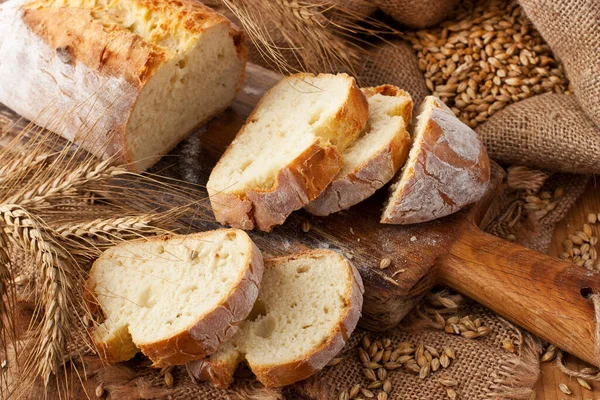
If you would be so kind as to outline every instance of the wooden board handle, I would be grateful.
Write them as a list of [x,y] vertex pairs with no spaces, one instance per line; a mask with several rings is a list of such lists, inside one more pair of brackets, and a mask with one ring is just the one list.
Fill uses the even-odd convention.
[[593,305],[584,296],[594,290],[600,291],[600,274],[588,270],[515,244],[483,232],[474,225],[469,223],[451,248],[449,253],[436,261],[438,281],[477,301],[518,325],[574,355],[596,366],[600,366],[600,362],[595,353],[595,321]]

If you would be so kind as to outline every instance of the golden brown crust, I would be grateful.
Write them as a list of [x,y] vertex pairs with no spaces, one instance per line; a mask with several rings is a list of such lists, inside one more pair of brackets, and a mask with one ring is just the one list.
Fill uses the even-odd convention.
[[247,190],[243,196],[222,192],[211,195],[211,203],[213,211],[218,222],[240,229],[250,230],[256,228],[265,231],[269,231],[276,225],[282,224],[291,212],[300,208],[324,190],[340,168],[341,158],[338,152],[334,147],[327,145],[323,146],[319,141],[306,150],[286,168],[280,171],[271,190],[265,191]]
[[[179,365],[202,358],[217,351],[219,345],[232,337],[238,328],[238,324],[245,319],[250,312],[257,297],[264,268],[261,252],[249,238],[251,250],[248,256],[248,267],[238,283],[231,290],[229,295],[211,311],[207,311],[196,323],[178,334],[164,340],[136,345],[145,355],[153,361],[153,367],[158,368],[170,365]],[[120,354],[121,349],[127,349],[127,346],[116,343],[116,347],[97,340],[96,345],[101,356],[105,356],[108,362],[127,360],[134,354]],[[167,241],[179,236],[164,235],[156,237],[137,240],[133,242],[154,241]],[[213,234],[215,230],[189,235],[193,237],[203,237]],[[93,293],[94,289],[94,284],[90,278],[86,284],[87,288]],[[97,267],[95,262],[91,270]]]
[[[249,360],[250,368],[260,382],[267,387],[278,387],[288,385],[307,378],[319,371],[340,352],[358,323],[362,309],[364,288],[361,277],[356,268],[346,259],[339,255],[340,259],[347,264],[349,273],[346,278],[350,281],[349,289],[345,298],[347,302],[346,309],[330,332],[327,339],[309,353],[289,363],[264,366],[253,365]],[[188,371],[193,378],[199,381],[208,381],[221,388],[226,389],[233,380],[233,372],[244,357],[233,350],[226,359],[216,360],[206,359],[187,364]],[[276,268],[279,264],[311,254],[331,254],[331,250],[312,250],[265,260],[265,268]]]
[[[133,86],[142,88],[168,57],[169,50],[158,45],[150,43],[135,33],[117,24],[99,20],[92,9],[81,7],[51,7],[53,1],[42,0],[28,4],[24,7],[23,19],[28,27],[54,49],[61,60],[68,60],[72,63],[77,60],[101,74],[122,77]],[[196,1],[188,0],[135,0],[142,6],[166,16],[176,17],[180,22],[178,26],[192,33],[200,33],[204,30],[221,23],[226,23],[230,26],[231,34],[240,52],[243,52],[243,36],[225,17]]]
[[[286,167],[279,172],[272,187],[268,190],[255,190],[249,189],[243,194],[239,195],[226,192],[214,192],[208,187],[212,209],[219,223],[241,229],[250,230],[255,228],[265,231],[271,231],[274,226],[282,224],[291,212],[301,208],[317,197],[329,184],[339,171],[342,162],[339,148],[345,148],[354,141],[368,120],[368,104],[365,96],[353,81],[347,101],[328,125],[322,129],[338,132],[334,135],[344,139],[342,143],[336,143],[335,147],[319,139]],[[246,121],[252,121],[258,109],[263,105],[264,95]],[[222,159],[227,156],[232,144],[224,153],[214,169],[219,168]],[[244,133],[246,125],[236,134],[236,138]],[[296,74],[301,80],[303,75],[313,75],[307,74]]]
[[352,85],[347,100],[342,108],[338,112],[327,128],[332,131],[339,132],[343,132],[338,134],[341,139],[338,143],[335,143],[337,150],[341,152],[353,143],[367,123],[369,111],[367,98],[360,88],[356,85],[353,79],[345,74],[341,74],[352,80]]
[[[412,118],[412,109],[413,105],[412,100],[397,114],[405,121],[406,125],[399,128],[386,147],[377,152],[367,161],[353,171],[345,174],[339,173],[325,190],[314,200],[303,208],[314,215],[325,216],[346,209],[366,199],[391,180],[406,160],[410,147],[410,136],[406,129]],[[410,97],[408,93],[392,85],[382,85],[362,89],[368,98],[376,94],[387,96]]]
[[412,146],[418,146],[407,164],[396,189],[392,194],[382,216],[381,222],[392,224],[409,224],[430,221],[453,213],[481,198],[488,186],[490,178],[490,161],[485,148],[474,131],[456,118],[452,112],[438,99],[428,96],[424,102],[433,101],[433,110]]
[[243,355],[236,352],[231,352],[226,360],[215,360],[210,358],[210,356],[206,358],[190,362],[186,364],[186,369],[191,378],[199,382],[210,382],[217,387],[226,390],[233,381],[234,374],[237,367],[243,360]]
[[[357,324],[361,314],[364,289],[361,276],[349,260],[339,256],[349,267],[350,275],[346,278],[351,281],[347,295],[346,312],[341,316],[336,325],[331,331],[327,340],[300,359],[281,365],[261,366],[263,367],[253,366],[249,361],[249,366],[260,382],[267,387],[279,387],[289,385],[309,377],[323,368],[341,351]],[[265,263],[266,267],[304,256],[306,253],[317,254],[331,252],[327,250],[313,250],[287,256],[268,259]]]

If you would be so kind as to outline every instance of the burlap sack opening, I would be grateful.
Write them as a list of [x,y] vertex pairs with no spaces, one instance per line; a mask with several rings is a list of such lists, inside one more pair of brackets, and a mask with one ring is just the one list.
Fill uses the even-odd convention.
[[600,14],[600,3],[596,0],[580,0],[576,1],[564,0],[518,0],[531,20],[555,53],[561,59],[564,64],[575,95],[585,111],[598,127],[600,127],[600,66],[600,52],[598,48],[600,41],[600,25],[598,21]]

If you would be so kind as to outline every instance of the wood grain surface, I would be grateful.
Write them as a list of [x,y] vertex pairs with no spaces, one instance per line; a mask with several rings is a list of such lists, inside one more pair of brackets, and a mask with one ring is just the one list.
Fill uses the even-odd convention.
[[[600,383],[590,383],[594,390],[590,391],[581,387],[576,380],[565,375],[552,363],[544,363],[542,366],[542,374],[536,389],[537,399],[550,400],[561,400],[565,399],[584,400],[600,400]],[[580,229],[587,219],[588,212],[600,212],[600,181],[593,177],[582,196],[571,209],[563,221],[557,225],[554,233],[551,247],[549,253],[554,256],[558,256],[563,251],[562,247],[562,243],[567,237],[575,231]],[[567,359],[569,367],[578,370],[589,365],[571,356]],[[561,392],[557,386],[561,383],[567,384],[573,395],[568,396]]]

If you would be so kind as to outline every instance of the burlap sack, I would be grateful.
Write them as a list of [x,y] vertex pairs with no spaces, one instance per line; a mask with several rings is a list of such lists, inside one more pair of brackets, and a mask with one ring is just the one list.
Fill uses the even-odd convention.
[[380,8],[380,9],[400,23],[409,27],[416,28],[422,28],[434,25],[444,20],[459,2],[459,0],[373,0]]
[[548,43],[554,52],[564,63],[568,77],[573,87],[574,93],[585,111],[592,119],[599,128],[600,126],[600,53],[599,49],[600,37],[600,2],[596,0],[519,0],[525,12]]
[[415,106],[418,106],[421,102],[429,93],[425,83],[425,79],[418,67],[418,62],[417,57],[408,43],[401,40],[393,40],[395,41],[386,42],[375,45],[363,57],[362,66],[358,76],[361,86],[375,86],[383,84],[393,84],[409,92],[413,99]]
[[509,164],[524,165],[558,171],[576,173],[600,173],[600,130],[583,111],[573,96],[552,93],[535,96],[511,105],[495,114],[476,129],[482,138],[491,157],[496,160]]

